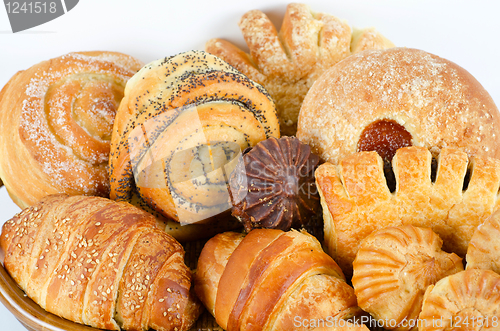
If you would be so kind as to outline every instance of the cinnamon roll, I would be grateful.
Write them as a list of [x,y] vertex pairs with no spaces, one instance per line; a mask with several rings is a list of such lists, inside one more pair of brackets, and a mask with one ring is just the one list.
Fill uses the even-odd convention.
[[123,95],[126,82],[142,66],[141,62],[127,55],[111,52],[81,52],[69,54],[40,63],[24,71],[20,71],[9,81],[0,94],[0,176],[10,195],[16,204],[23,208],[33,204],[46,195],[57,193],[79,194],[105,196],[109,195],[109,181],[107,171],[110,138],[115,115]]

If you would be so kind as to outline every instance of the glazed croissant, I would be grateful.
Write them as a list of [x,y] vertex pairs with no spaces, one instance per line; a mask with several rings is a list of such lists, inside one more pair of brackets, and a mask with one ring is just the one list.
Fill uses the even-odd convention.
[[341,270],[333,260],[323,252],[319,243],[314,237],[306,233],[293,230],[288,232],[269,229],[254,229],[246,236],[232,232],[221,233],[209,240],[203,249],[198,262],[198,267],[195,276],[195,291],[220,326],[226,330],[305,330],[310,328],[298,321],[309,321],[329,318],[333,321],[339,321],[338,326],[346,319],[359,313],[353,288],[346,284]]
[[109,179],[107,171],[109,152],[109,146],[114,118],[122,97],[126,82],[142,66],[141,62],[127,55],[113,52],[80,52],[69,54],[40,63],[24,71],[18,72],[6,85],[0,93],[0,176],[14,202],[22,208],[32,205],[46,195],[60,193],[107,196],[109,192]]
[[264,13],[258,10],[252,10],[243,15],[239,23],[243,35],[250,50],[249,55],[231,43],[221,39],[213,39],[207,42],[206,47],[207,51],[220,57],[252,79],[265,87],[276,102],[283,135],[294,135],[297,129],[297,120],[301,104],[307,92],[317,78],[326,70],[341,60],[352,54],[368,49],[382,49],[395,46],[373,28],[352,31],[348,24],[332,15],[312,12],[308,5],[293,3],[288,5],[279,34],[270,20]]
[[500,206],[498,195],[500,184],[500,160],[479,156],[469,159],[466,153],[457,149],[443,148],[433,168],[432,154],[425,148],[415,146],[398,149],[392,161],[392,167],[395,179],[395,192],[391,192],[384,172],[382,158],[375,152],[362,152],[354,154],[341,160],[338,166],[326,163],[317,168],[315,175],[323,209],[325,242],[329,253],[339,264],[346,274],[351,274],[353,262],[362,240],[376,230],[391,226],[398,226],[406,224],[430,228],[443,239],[443,250],[464,256],[475,229]]
[[156,228],[154,217],[141,210],[126,203],[118,203],[104,198],[60,195],[52,195],[43,199],[37,204],[23,211],[4,224],[0,240],[0,245],[5,255],[4,267],[28,296],[49,312],[79,323],[105,329],[145,330],[152,328],[159,330],[188,330],[200,313],[200,305],[191,293],[191,273],[184,263],[184,252],[182,246],[171,236]]
[[279,137],[279,125],[273,101],[264,89],[215,56],[201,51],[191,51],[149,63],[127,83],[125,94],[116,118],[111,146],[110,168],[111,198],[120,201],[139,200],[138,204],[145,205],[169,219],[185,224],[199,223],[218,215],[231,208],[226,184],[227,178],[237,163],[242,150],[270,137]]

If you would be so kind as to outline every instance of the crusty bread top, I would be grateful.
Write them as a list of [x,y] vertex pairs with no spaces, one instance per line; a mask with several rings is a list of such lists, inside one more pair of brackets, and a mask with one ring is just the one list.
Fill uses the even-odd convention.
[[461,67],[447,60],[420,50],[405,48],[393,48],[388,50],[366,51],[354,55],[340,62],[329,70],[313,85],[305,99],[300,112],[297,137],[311,146],[313,151],[319,154],[322,159],[334,163],[357,151],[360,137],[367,126],[380,119],[393,120],[402,126],[412,135],[412,145],[425,147],[432,150],[435,155],[442,147],[460,147],[469,155],[480,155],[500,157],[500,117],[498,110],[490,96],[473,76]]

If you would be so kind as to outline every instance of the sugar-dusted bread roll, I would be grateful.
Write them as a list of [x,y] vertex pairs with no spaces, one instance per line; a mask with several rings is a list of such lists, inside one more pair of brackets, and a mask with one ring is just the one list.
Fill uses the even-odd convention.
[[500,206],[498,195],[500,184],[500,160],[492,158],[477,156],[469,159],[465,152],[450,148],[443,148],[433,165],[432,155],[426,148],[413,146],[399,149],[392,160],[392,167],[395,179],[394,192],[390,191],[384,171],[382,158],[375,152],[362,152],[353,154],[340,161],[339,165],[325,163],[316,170],[316,180],[323,208],[325,243],[329,253],[339,264],[346,274],[351,274],[352,264],[360,246],[360,242],[374,231],[387,227],[409,224],[421,227],[431,228],[443,239],[443,249],[464,257],[469,243],[476,228]]
[[199,315],[201,306],[190,290],[191,284],[191,273],[184,263],[184,249],[174,238],[155,227],[155,218],[143,211],[126,203],[95,197],[53,195],[45,198],[30,208],[26,209],[4,224],[0,238],[0,246],[5,256],[4,267],[29,297],[49,312],[70,320],[97,328],[116,330],[147,330],[151,328],[159,331],[188,330]]
[[218,226],[224,212],[231,208],[226,180],[241,156],[241,151],[269,137],[279,137],[279,125],[274,103],[263,87],[249,79],[222,60],[204,51],[191,51],[149,63],[127,83],[124,99],[120,105],[113,130],[110,163],[111,198],[120,201],[138,200],[137,204],[146,206],[169,220],[185,225],[177,233],[184,236],[186,231],[191,235],[209,234],[211,230],[200,226],[201,231],[191,231],[193,224],[214,221],[209,227]]
[[46,195],[57,193],[79,194],[107,196],[109,192],[109,180],[107,170],[109,151],[109,145],[115,114],[121,101],[126,82],[143,66],[141,62],[127,55],[111,52],[81,52],[72,53],[37,64],[26,70],[18,72],[7,84],[0,93],[0,176],[14,202],[22,208],[33,204]]
[[440,149],[446,147],[462,148],[469,156],[478,155],[500,158],[500,115],[491,97],[471,74],[459,66],[447,60],[420,50],[405,48],[394,48],[385,50],[365,51],[354,55],[335,65],[316,81],[306,97],[300,112],[297,137],[311,146],[312,150],[324,160],[335,164],[346,156],[359,151],[377,151],[388,163],[398,148],[414,145],[428,148],[436,156]]
[[224,330],[308,330],[322,318],[324,322],[329,319],[333,325],[345,330],[354,329],[367,330],[363,327],[354,328],[343,321],[360,313],[353,289],[347,284],[340,268],[322,249],[320,243],[311,235],[293,230],[288,232],[272,229],[254,229],[246,236],[232,232],[219,234],[208,241],[201,253],[195,278],[195,291],[209,311]]
[[352,282],[359,305],[364,311],[368,312],[382,324],[386,329],[402,331],[415,330],[421,310],[423,297],[427,288],[442,278],[454,274],[463,270],[462,259],[453,253],[447,253],[441,250],[442,242],[438,235],[429,228],[422,228],[409,225],[384,228],[374,232],[362,241],[360,248],[353,263],[353,275]]
[[238,23],[250,51],[249,55],[230,42],[220,39],[213,39],[207,42],[206,47],[207,51],[220,57],[252,79],[265,87],[276,102],[281,126],[282,135],[294,135],[297,129],[297,120],[300,108],[305,95],[318,77],[326,70],[338,62],[352,54],[368,49],[383,49],[395,46],[373,28],[353,31],[346,22],[332,15],[313,12],[306,4],[290,3],[287,8],[279,34],[268,17],[258,9],[246,12]]
[[433,286],[430,286],[425,293],[422,310],[419,316],[419,331],[443,331],[448,330],[463,331],[476,330],[491,331],[500,329],[500,276],[495,272],[488,270],[473,269],[460,272],[442,279]]

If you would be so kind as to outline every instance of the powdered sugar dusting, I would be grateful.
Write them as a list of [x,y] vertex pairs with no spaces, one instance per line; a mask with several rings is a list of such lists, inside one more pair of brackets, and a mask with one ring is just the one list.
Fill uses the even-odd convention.
[[[110,128],[108,133],[94,132],[88,126],[100,128],[100,120],[91,114],[82,120],[75,118],[74,104],[80,105],[79,112],[89,112],[102,113],[102,117],[106,117],[107,125],[113,125],[108,103],[115,103],[115,99],[121,99],[126,81],[134,74],[138,61],[129,61],[135,68],[126,68],[128,56],[123,55],[119,66],[112,62],[118,55],[98,52],[102,58],[79,53],[73,53],[41,63],[22,73],[28,77],[20,111],[19,132],[22,141],[48,178],[52,186],[83,194],[105,194],[108,189],[107,171],[106,171],[109,149]],[[97,93],[100,97],[92,97],[92,93]],[[83,99],[89,102],[82,105]],[[103,141],[102,136],[108,136]],[[118,97],[115,93],[122,93]]]

